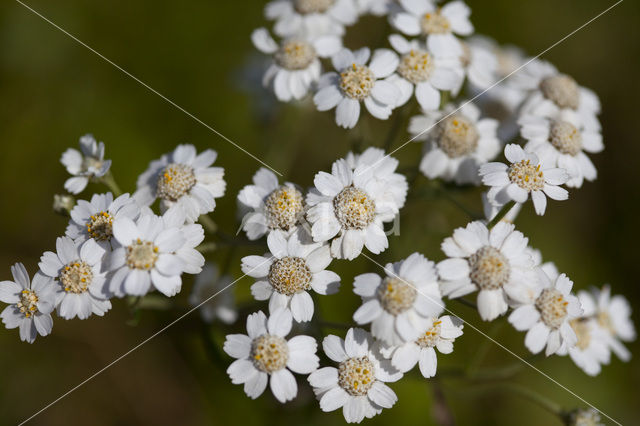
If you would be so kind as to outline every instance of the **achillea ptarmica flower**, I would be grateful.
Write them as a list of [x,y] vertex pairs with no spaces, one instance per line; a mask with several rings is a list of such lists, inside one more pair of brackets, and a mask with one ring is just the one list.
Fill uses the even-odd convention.
[[415,340],[423,330],[425,324],[431,317],[439,315],[445,306],[442,302],[434,263],[418,253],[414,253],[404,260],[386,265],[385,270],[386,276],[382,278],[374,273],[368,273],[356,276],[354,283],[354,292],[362,298],[363,303],[356,311],[353,316],[354,321],[360,325],[371,323],[371,331],[373,336],[389,345],[399,345],[405,342]]
[[361,102],[364,102],[366,108],[372,116],[384,120],[388,119],[400,96],[400,91],[397,86],[383,79],[390,76],[396,69],[399,63],[397,55],[389,49],[376,49],[369,63],[370,52],[368,48],[363,48],[353,52],[348,49],[343,49],[332,57],[333,67],[339,72],[330,72],[323,75],[320,80],[318,90],[313,99],[318,111],[327,111],[336,107],[336,123],[343,128],[353,128],[357,124],[360,114]]
[[462,1],[453,1],[446,4],[442,7],[436,6],[432,0],[398,0],[403,9],[390,17],[390,22],[396,29],[409,36],[426,36],[427,45],[430,52],[442,57],[451,56],[460,57],[463,53],[461,44],[456,36],[467,36],[472,34],[474,29],[469,19],[470,11],[469,7]]
[[462,66],[463,76],[458,87],[454,88],[452,92],[456,96],[463,87],[462,82],[466,80],[469,84],[471,89],[476,92],[487,89],[495,83],[499,82],[499,77],[497,77],[498,69],[498,60],[493,52],[484,43],[476,41],[478,40],[473,38],[468,41],[460,41],[462,49],[462,53],[459,59]]
[[459,228],[454,231],[453,236],[445,239],[440,247],[449,258],[438,263],[437,268],[441,280],[440,287],[442,294],[451,298],[457,298],[475,291],[479,291],[477,299],[478,310],[482,320],[491,321],[506,312],[510,303],[516,304],[529,302],[531,289],[536,284],[536,275],[533,269],[533,261],[527,249],[528,239],[511,224],[504,222],[497,223],[490,231],[481,221],[470,222],[465,228]]
[[509,322],[519,331],[527,331],[525,339],[525,345],[534,355],[540,352],[546,347],[546,356],[556,353],[563,345],[567,349],[576,345],[578,339],[569,322],[581,316],[583,312],[579,299],[570,293],[574,283],[565,274],[561,274],[553,281],[538,267],[538,285],[537,290],[530,299],[528,303],[523,304],[515,309],[508,318]]
[[463,326],[462,321],[457,318],[446,315],[438,318],[431,318],[427,321],[418,338],[398,346],[393,346],[382,350],[383,354],[391,360],[392,365],[400,371],[406,373],[418,364],[421,374],[426,378],[434,377],[437,369],[437,357],[435,349],[437,348],[440,353],[445,354],[450,354],[453,350],[453,343],[455,339],[463,334]]
[[140,213],[140,208],[128,194],[124,194],[118,197],[114,200],[112,193],[109,192],[104,194],[93,194],[91,201],[79,200],[70,213],[71,218],[66,230],[66,236],[71,238],[76,242],[83,242],[89,239],[93,239],[97,244],[108,252],[112,249],[111,243],[113,236],[113,232],[112,228],[114,220],[120,217],[128,217],[134,221]]
[[530,193],[537,215],[544,215],[547,203],[546,197],[556,200],[568,200],[568,194],[567,190],[558,186],[567,182],[569,178],[568,172],[564,169],[543,164],[535,153],[525,151],[517,144],[507,144],[504,153],[509,165],[498,162],[493,162],[482,165],[479,172],[484,184],[491,187],[488,193],[488,198],[492,203],[501,206],[512,200],[518,203],[526,203]]
[[68,179],[64,185],[65,189],[73,194],[77,194],[83,191],[91,179],[99,178],[107,174],[111,164],[111,160],[104,160],[104,142],[97,142],[92,135],[88,134],[80,137],[80,151],[70,148],[65,151],[60,160],[67,170],[73,177]]
[[318,368],[319,360],[316,354],[317,346],[315,339],[309,336],[301,335],[295,336],[286,341],[285,337],[291,332],[292,322],[291,313],[285,309],[280,309],[272,313],[268,319],[262,311],[251,314],[247,318],[247,335],[241,334],[227,335],[224,345],[224,349],[227,354],[236,359],[227,370],[233,384],[244,384],[244,391],[250,398],[255,399],[261,395],[269,382],[272,393],[280,402],[284,403],[295,398],[298,390],[296,381],[291,371],[300,374],[309,374]]
[[414,135],[420,135],[417,139],[426,141],[423,158],[420,164],[420,171],[430,179],[439,178],[449,181],[454,181],[459,184],[480,184],[480,178],[478,174],[480,166],[495,158],[501,149],[501,143],[497,136],[498,121],[488,118],[480,118],[480,109],[472,103],[463,102],[459,107],[450,104],[440,111],[426,111],[421,115],[412,118],[409,127],[409,132]]
[[19,332],[21,340],[32,344],[38,335],[45,336],[51,332],[53,323],[50,313],[54,310],[56,297],[55,283],[51,278],[39,272],[30,280],[27,271],[22,263],[17,263],[11,267],[13,281],[0,281],[0,301],[9,304],[0,314],[2,321],[7,329],[19,328]]
[[601,152],[604,148],[602,136],[598,131],[590,130],[582,125],[578,115],[569,111],[552,118],[530,115],[524,115],[517,121],[521,127],[521,135],[528,141],[524,150],[536,153],[543,163],[551,167],[555,166],[566,170],[571,178],[565,183],[569,187],[581,187],[584,180],[591,181],[595,180],[597,176],[597,171],[591,160],[584,152],[595,153]]
[[254,46],[263,53],[273,55],[273,62],[266,71],[263,80],[264,87],[271,87],[277,98],[281,101],[287,102],[293,99],[299,100],[307,95],[312,85],[320,79],[322,65],[319,58],[327,58],[338,52],[342,47],[342,41],[339,36],[327,35],[314,38],[306,37],[292,37],[284,40],[279,44],[273,39],[265,28],[261,28],[254,31],[251,36]]
[[292,235],[287,239],[281,234],[272,234],[268,241],[270,253],[264,256],[247,256],[242,259],[242,272],[258,280],[251,288],[252,294],[256,300],[269,300],[269,311],[272,313],[281,308],[289,309],[292,313],[295,321],[302,322],[311,321],[314,311],[314,304],[309,292],[311,290],[324,295],[336,293],[339,289],[340,277],[332,271],[325,270],[332,260],[328,245],[313,243],[303,230]]
[[344,27],[355,23],[358,18],[358,11],[353,0],[274,0],[267,4],[265,8],[266,19],[275,20],[274,31],[277,35],[284,37],[295,36],[320,36],[329,34],[334,35],[342,35],[345,31]]
[[[583,370],[587,374],[591,376],[595,376],[599,374],[601,370],[601,365],[607,365],[610,361],[610,350],[608,345],[606,332],[599,327],[597,321],[593,318],[576,318],[569,322],[570,325],[577,337],[576,344],[570,348],[563,346],[555,353],[559,355],[564,355],[568,354],[575,364]],[[579,296],[582,304],[583,298]]]
[[103,269],[105,250],[92,239],[84,241],[74,241],[67,236],[56,238],[56,252],[45,252],[42,256],[39,265],[41,272],[57,281],[56,304],[58,315],[68,320],[77,317],[82,320],[87,318],[92,314],[103,316],[111,307],[111,302],[105,297],[104,286],[106,279],[106,273]]
[[160,207],[163,212],[172,207],[177,208],[184,212],[187,222],[195,222],[199,216],[214,211],[216,204],[215,199],[224,195],[226,184],[223,178],[224,174],[224,169],[220,167],[211,167],[217,157],[217,153],[209,148],[198,155],[193,145],[179,145],[174,151],[164,155],[158,160],[152,161],[146,171],[138,177],[137,190],[133,197],[141,206],[150,206],[156,199],[160,199]]
[[205,322],[210,323],[218,320],[226,324],[231,324],[236,321],[238,314],[235,305],[233,289],[227,288],[232,282],[231,276],[226,275],[220,276],[220,272],[218,266],[212,263],[206,263],[201,273],[196,276],[193,288],[189,298],[189,305],[196,306],[210,298],[206,303],[199,307],[200,315]]
[[397,400],[395,392],[384,383],[398,381],[403,375],[392,367],[389,361],[382,357],[374,340],[369,333],[359,328],[350,328],[344,340],[334,335],[329,335],[323,339],[323,349],[325,353],[332,361],[339,363],[338,368],[332,367],[321,368],[309,375],[308,380],[313,387],[322,411],[329,412],[342,408],[344,417],[347,423],[359,423],[365,418],[371,418],[381,413],[383,408],[391,408]]

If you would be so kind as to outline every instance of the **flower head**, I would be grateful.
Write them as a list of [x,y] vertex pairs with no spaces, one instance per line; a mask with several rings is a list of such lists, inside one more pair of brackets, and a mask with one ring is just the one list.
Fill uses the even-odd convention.
[[354,24],[358,18],[358,11],[353,0],[273,0],[265,6],[265,14],[268,20],[276,20],[273,31],[281,37],[302,36],[343,35],[346,26]]
[[77,194],[83,191],[91,179],[101,177],[107,174],[111,164],[111,160],[104,160],[104,142],[98,143],[92,135],[88,134],[80,137],[80,151],[70,148],[65,151],[60,160],[70,174],[74,176],[66,181],[64,186],[66,190],[73,194]]

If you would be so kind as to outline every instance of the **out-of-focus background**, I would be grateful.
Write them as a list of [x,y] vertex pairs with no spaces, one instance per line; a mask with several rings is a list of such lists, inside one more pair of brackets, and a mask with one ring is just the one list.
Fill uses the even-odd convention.
[[[133,191],[136,177],[153,160],[183,141],[219,151],[218,164],[226,169],[227,193],[212,216],[221,228],[232,234],[237,229],[235,196],[259,164],[17,3],[5,0],[0,6],[0,279],[10,279],[9,266],[20,260],[34,273],[40,253],[54,248],[55,237],[63,234],[67,221],[51,211],[53,193],[61,193],[67,174],[57,159],[87,131],[104,141],[115,177],[125,190]],[[315,174],[349,151],[349,134],[335,126],[332,113],[317,113],[308,102],[293,107],[276,103],[260,86],[261,59],[248,40],[252,29],[268,24],[262,17],[263,1],[219,1],[193,0],[186,2],[121,1],[101,2],[27,0],[27,4],[286,175],[286,179],[307,187]],[[528,205],[516,224],[544,254],[573,279],[577,290],[608,283],[632,302],[636,323],[640,311],[638,278],[640,151],[638,130],[639,2],[628,0],[546,54],[545,58],[599,94],[603,107],[602,119],[606,151],[592,157],[599,171],[598,181],[571,192],[570,202],[551,202],[544,218],[535,216]],[[30,421],[36,425],[92,425],[343,424],[342,413],[321,413],[306,384],[301,383],[299,399],[282,407],[267,390],[256,402],[246,398],[241,387],[232,385],[224,371],[229,360],[224,354],[222,363],[202,343],[202,322],[194,313]],[[145,311],[135,320],[122,300],[103,318],[68,321],[55,318],[53,334],[30,345],[20,342],[17,331],[0,329],[0,424],[19,423],[186,311],[192,280],[188,277],[172,311]],[[614,0],[469,0],[476,31],[537,54],[612,4]],[[597,378],[588,377],[567,358],[554,357],[537,361],[536,366],[621,423],[637,423],[640,365],[635,358],[627,365],[614,358]],[[544,409],[499,385],[472,384],[443,374],[436,382],[460,425],[561,424]],[[377,259],[381,262],[397,260],[417,250],[437,261],[443,258],[438,244],[457,227],[469,220],[449,199],[434,195],[412,201],[402,213],[399,236],[391,237],[391,248]],[[413,375],[394,385],[400,402],[366,424],[434,424],[434,383]],[[461,368],[486,350],[480,369],[507,366],[518,361],[468,328],[452,355],[439,357],[441,370]],[[331,265],[343,278],[342,292],[320,302],[325,318],[347,322],[359,302],[351,291],[352,276],[376,268],[363,259]],[[539,374],[525,367],[509,381],[524,385],[568,408],[585,405]],[[517,353],[527,357],[522,335],[507,325],[497,329],[480,321],[475,311],[451,301],[449,307]],[[349,30],[348,47],[380,46],[388,29],[384,19],[368,18]],[[421,147],[413,143],[397,153],[404,167],[414,166]],[[450,195],[471,210],[481,212],[478,193]],[[263,251],[258,247],[238,248],[231,272],[238,276],[239,256]],[[236,293],[241,304],[249,302],[247,277],[237,284]],[[210,261],[223,262],[230,250],[209,254]],[[373,134],[384,135],[391,123],[381,123]],[[105,189],[93,184],[82,196]],[[640,345],[629,345],[636,359],[640,354]],[[383,145],[379,136],[366,141],[370,145]],[[222,330],[214,327],[213,336],[220,343]],[[241,332],[243,320],[231,330]],[[423,176],[416,184],[428,187]]]

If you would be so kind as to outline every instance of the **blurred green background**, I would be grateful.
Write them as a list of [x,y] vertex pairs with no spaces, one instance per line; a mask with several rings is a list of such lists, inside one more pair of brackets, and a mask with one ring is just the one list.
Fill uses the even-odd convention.
[[[53,249],[56,236],[63,234],[67,221],[51,212],[52,194],[61,192],[66,173],[58,160],[65,148],[77,145],[78,136],[90,132],[104,142],[118,183],[130,192],[147,163],[184,141],[219,151],[218,164],[226,169],[227,191],[212,217],[229,234],[236,230],[235,196],[259,166],[256,162],[12,0],[0,3],[0,279],[10,279],[9,266],[20,260],[33,272],[43,251]],[[248,35],[254,28],[268,24],[262,18],[263,1],[190,0],[185,2],[121,1],[102,2],[29,0],[28,4],[110,59],[303,186],[311,185],[314,173],[349,151],[349,134],[335,126],[332,113],[317,113],[309,103],[292,106],[276,104],[259,85],[261,58],[252,48]],[[599,171],[599,180],[571,193],[570,202],[551,202],[545,217],[536,217],[528,205],[518,219],[518,226],[544,254],[575,281],[577,289],[609,283],[632,302],[636,320],[640,311],[638,277],[640,150],[638,131],[639,2],[628,0],[544,56],[600,95],[606,151],[592,157]],[[215,362],[202,344],[200,317],[194,313],[32,420],[35,425],[90,425],[344,424],[341,412],[323,414],[304,383],[297,400],[282,407],[268,391],[256,401],[248,400],[240,386],[232,386],[224,371],[229,360]],[[136,327],[131,325],[131,314],[122,300],[103,318],[69,321],[54,318],[53,335],[30,344],[20,343],[17,331],[0,330],[0,424],[17,424],[185,312],[192,279],[188,278],[173,310],[165,312],[143,311]],[[532,54],[538,53],[613,3],[597,0],[469,0],[476,31],[522,47]],[[616,359],[596,378],[589,378],[566,357],[539,360],[535,365],[623,424],[637,424],[640,364],[634,359],[626,365]],[[497,386],[480,386],[442,375],[437,382],[459,425],[559,424],[557,419],[533,403]],[[399,259],[417,250],[440,261],[439,242],[469,219],[447,198],[433,196],[414,200],[402,211],[400,235],[391,238],[391,248],[377,259],[381,262]],[[434,382],[411,376],[393,385],[400,402],[366,424],[434,424]],[[452,355],[439,357],[441,370],[463,367],[484,348],[488,350],[480,369],[510,365],[517,360],[468,328]],[[352,276],[376,268],[363,259],[352,263],[334,262],[331,268],[341,273],[344,287],[338,295],[320,301],[324,317],[347,322],[359,301],[351,292]],[[511,381],[526,385],[569,409],[584,404],[526,366]],[[481,322],[474,311],[452,301],[447,306],[524,357],[523,335],[507,325],[497,330]],[[368,18],[349,31],[348,46],[380,45],[387,27],[384,19]],[[413,143],[398,153],[403,168],[414,166],[421,147]],[[473,211],[481,211],[478,194],[453,193],[452,197]],[[250,246],[234,252],[233,271],[238,277],[240,256],[264,250]],[[250,279],[244,278],[235,289],[241,304],[247,304]],[[226,248],[209,256],[209,260],[222,262],[230,253]],[[373,135],[384,135],[389,122],[375,125]],[[366,144],[382,146],[383,137],[375,136]],[[640,348],[637,342],[629,346],[637,358]],[[104,190],[96,184],[82,195]],[[214,328],[213,337],[220,341],[223,330]],[[423,176],[416,185],[427,187]],[[242,330],[243,320],[233,330]]]

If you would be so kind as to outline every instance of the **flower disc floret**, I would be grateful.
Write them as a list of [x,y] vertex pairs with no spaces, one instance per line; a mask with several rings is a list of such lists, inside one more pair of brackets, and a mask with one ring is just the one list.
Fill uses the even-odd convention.
[[154,266],[159,256],[159,250],[157,246],[155,246],[153,242],[145,241],[138,239],[126,248],[126,263],[131,269],[151,270]]
[[524,160],[512,164],[508,170],[508,176],[511,182],[528,191],[541,190],[543,189],[545,184],[544,175],[540,165],[532,165],[530,160]]
[[340,386],[352,396],[362,396],[366,395],[373,385],[375,381],[375,375],[374,366],[367,356],[364,357],[350,358],[340,363],[338,370],[338,382]]
[[37,295],[34,291],[27,289],[21,291],[19,298],[20,298],[16,305],[20,313],[24,314],[25,318],[29,318],[33,315],[38,311],[37,306],[39,299]]
[[251,348],[251,358],[255,367],[259,370],[268,373],[272,373],[285,368],[289,357],[289,348],[285,339],[275,335],[265,334],[253,340]]
[[157,196],[163,200],[172,201],[176,201],[188,193],[196,185],[196,179],[193,168],[184,164],[177,164],[173,163],[166,166],[161,172],[158,178],[157,185]]
[[308,42],[303,40],[289,40],[284,42],[275,54],[275,60],[278,65],[288,70],[300,70],[308,68],[317,57],[316,49]]
[[344,229],[365,229],[368,225],[372,223],[375,217],[375,201],[362,189],[351,186],[343,189],[334,199],[334,209],[336,217]]
[[550,130],[549,139],[551,143],[560,153],[575,156],[581,152],[582,148],[582,135],[576,126],[566,121],[555,121],[551,123]]
[[536,307],[540,313],[542,321],[549,327],[553,329],[556,329],[560,327],[564,321],[568,313],[568,303],[560,292],[553,288],[545,288],[538,297],[535,302]]
[[297,257],[287,256],[275,261],[271,266],[268,277],[270,283],[276,291],[282,294],[290,296],[300,292],[309,290],[311,288],[312,274],[304,259]]
[[275,229],[290,230],[296,223],[303,211],[303,196],[301,192],[294,188],[289,186],[283,186],[271,192],[265,201],[265,206],[267,225],[270,229]]
[[579,87],[576,81],[572,77],[562,74],[548,77],[544,79],[540,82],[540,89],[544,97],[555,103],[558,107],[563,108],[577,109],[580,103],[580,96]]
[[470,273],[471,280],[482,290],[498,290],[508,283],[510,275],[510,267],[508,259],[496,248],[489,246],[484,246],[469,257]]
[[451,158],[456,158],[468,155],[475,151],[478,145],[479,137],[479,133],[474,123],[470,120],[462,115],[456,114],[446,119],[439,125],[440,135],[438,142],[439,147]]
[[433,325],[422,334],[415,342],[419,347],[424,348],[428,348],[435,347],[439,341],[441,329],[441,320],[433,321]]
[[417,295],[416,289],[411,285],[399,279],[391,277],[387,277],[378,289],[378,298],[382,307],[389,313],[392,315],[397,315],[410,309],[413,305],[416,299]]
[[376,79],[372,71],[366,65],[358,65],[354,63],[351,67],[344,70],[340,75],[340,87],[343,93],[350,98],[362,101],[369,96],[375,84]]
[[87,223],[87,231],[89,235],[93,238],[98,241],[110,241],[113,236],[113,232],[112,228],[113,222],[113,218],[111,214],[105,211],[101,211],[93,215],[91,215]]
[[428,52],[420,50],[411,50],[410,52],[402,56],[397,71],[402,77],[414,84],[417,84],[429,80],[434,70],[435,66],[433,59]]
[[451,24],[447,17],[443,16],[439,11],[426,13],[421,17],[420,24],[423,33],[427,35],[434,34],[445,34],[451,32]]
[[83,261],[76,261],[68,264],[61,270],[59,278],[65,292],[79,294],[86,292],[93,279],[93,271],[90,265]]

